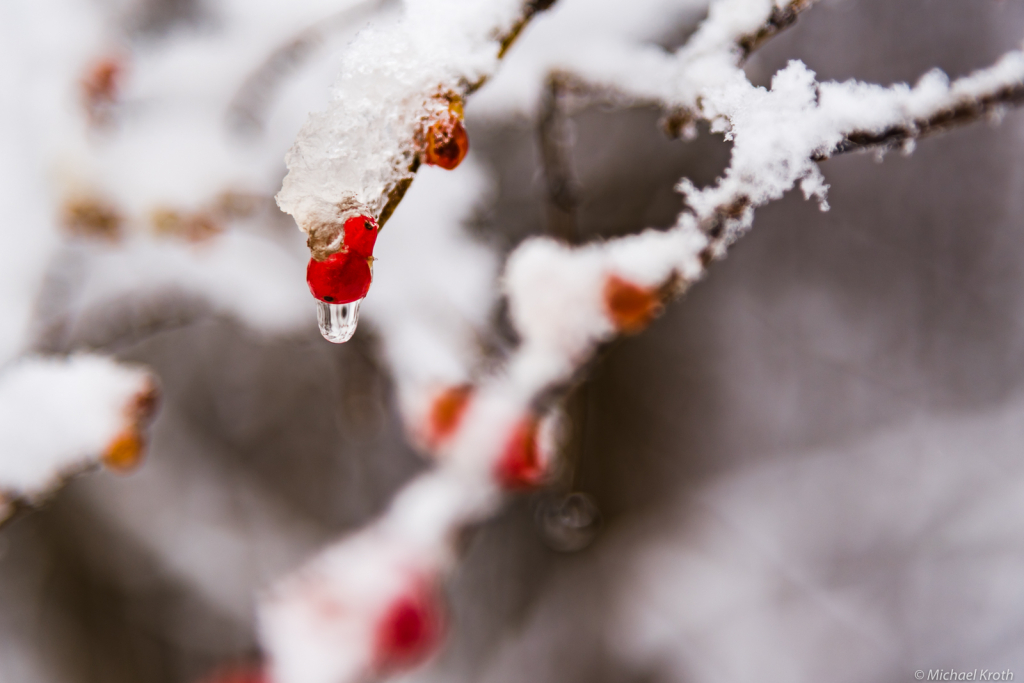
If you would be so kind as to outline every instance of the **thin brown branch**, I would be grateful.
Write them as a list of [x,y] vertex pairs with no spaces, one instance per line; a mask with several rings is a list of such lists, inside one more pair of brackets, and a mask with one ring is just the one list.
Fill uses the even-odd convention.
[[[791,27],[796,23],[800,13],[810,8],[817,0],[791,0],[783,8],[774,7],[766,23],[756,31],[739,37],[736,42],[740,52],[739,64],[745,62],[757,50],[774,37]],[[681,107],[669,112],[662,121],[662,126],[669,137],[676,138],[685,136],[699,116],[689,108]]]
[[500,47],[498,55],[499,59],[504,57],[506,53],[518,37],[522,30],[537,13],[549,9],[557,0],[528,0],[525,4],[523,13],[520,18],[513,26],[509,32],[499,37]]
[[[508,50],[532,18],[537,14],[550,8],[558,0],[525,0],[521,16],[507,33],[498,35],[494,38],[500,45],[498,57],[503,58]],[[387,191],[387,201],[378,219],[378,224],[382,227],[397,208],[411,184],[414,176],[420,165],[420,160],[417,156],[408,169],[410,174],[398,180]],[[463,84],[462,97],[467,97],[480,88],[488,79],[484,76],[475,82]]]
[[737,42],[742,52],[742,59],[746,60],[753,52],[773,37],[795,24],[799,14],[810,7],[816,0],[791,0],[784,8],[774,7],[765,25],[755,32],[741,37]]
[[959,127],[997,113],[1004,109],[1024,104],[1024,82],[1006,87],[977,99],[965,100],[950,108],[942,110],[926,118],[917,119],[909,124],[893,126],[879,132],[867,131],[854,131],[846,135],[843,141],[831,152],[819,154],[814,157],[814,161],[822,161],[840,154],[868,149],[891,149],[899,147],[909,141],[944,132],[953,128]]
[[576,209],[578,205],[579,184],[573,171],[570,126],[567,99],[571,86],[566,75],[554,73],[548,77],[538,123],[538,137],[547,196],[548,232],[554,236],[571,243],[579,240],[576,220]]

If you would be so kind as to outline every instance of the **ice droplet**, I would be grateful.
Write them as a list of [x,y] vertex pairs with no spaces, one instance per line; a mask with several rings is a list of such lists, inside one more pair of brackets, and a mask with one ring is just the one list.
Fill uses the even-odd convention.
[[574,492],[564,496],[553,495],[542,500],[535,513],[540,527],[542,540],[552,549],[561,552],[576,552],[585,548],[593,541],[601,527],[601,515],[593,498],[583,492]]
[[358,325],[359,311],[362,298],[353,302],[342,304],[334,304],[322,301],[317,301],[317,316],[320,332],[325,339],[333,343],[339,344],[349,341],[354,334]]

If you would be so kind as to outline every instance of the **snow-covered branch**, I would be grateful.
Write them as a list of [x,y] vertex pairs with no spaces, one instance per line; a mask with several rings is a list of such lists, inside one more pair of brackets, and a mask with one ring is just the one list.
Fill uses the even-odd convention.
[[[431,159],[431,147],[440,131],[451,125],[461,129],[463,99],[483,84],[497,68],[498,62],[530,19],[552,4],[552,0],[500,0],[485,5],[469,0],[415,1],[407,2],[405,14],[390,25],[362,30],[349,50],[326,110],[311,113],[287,157],[289,171],[277,201],[309,236],[308,245],[318,261],[344,249],[344,223],[354,216],[371,215],[382,228],[402,199],[421,163],[440,163]],[[467,143],[461,143],[457,164]]]
[[[816,162],[857,145],[880,144],[926,134],[1019,101],[1024,81],[1024,54],[1012,51],[992,67],[951,83],[939,71],[926,74],[916,86],[819,82],[808,68],[795,60],[775,75],[770,89],[753,86],[739,67],[748,53],[794,20],[810,3],[761,0],[724,0],[712,4],[707,20],[676,54],[642,58],[650,68],[633,80],[593,67],[581,80],[608,86],[628,101],[657,102],[667,110],[705,120],[733,143],[730,165],[715,185],[700,189],[684,178],[678,186],[688,205],[672,228],[573,247],[553,238],[534,238],[519,246],[508,259],[501,282],[519,344],[498,367],[429,392],[423,378],[396,373],[410,432],[438,465],[402,490],[381,520],[333,546],[269,592],[261,612],[262,632],[276,683],[331,683],[361,680],[421,661],[433,651],[445,621],[437,587],[457,558],[457,540],[463,529],[493,513],[505,493],[544,484],[558,451],[559,399],[599,346],[619,335],[639,332],[659,314],[668,299],[685,291],[752,223],[754,210],[798,186],[825,209],[827,186]],[[463,41],[459,51],[436,53],[411,34],[399,47],[391,33],[368,31],[360,36],[338,84],[332,108],[309,119],[289,158],[291,172],[278,199],[316,243],[322,226],[330,226],[329,242],[339,247],[338,223],[355,210],[385,216],[397,189],[417,169],[416,130],[423,125],[432,93],[442,98],[449,87],[461,97],[495,63],[495,46]],[[550,192],[571,210],[573,179],[566,174],[548,178]],[[512,6],[498,2],[504,13],[486,17],[485,25],[514,25]],[[405,50],[422,49],[415,69],[395,70],[411,58]],[[556,146],[541,151],[557,160],[566,150]],[[419,16],[419,3],[411,5],[407,19]],[[411,32],[409,23],[392,31]]]
[[157,390],[154,378],[143,368],[118,363],[105,357],[92,355],[77,355],[66,358],[26,357],[9,366],[0,375],[0,413],[5,417],[0,423],[0,522],[7,518],[17,503],[36,504],[54,491],[64,479],[101,462],[113,470],[129,470],[138,464],[145,450],[146,429],[156,407]]
[[[898,148],[911,141],[992,116],[999,117],[1008,108],[1018,106],[1024,101],[1024,84],[1013,81],[1013,74],[1007,74],[1010,82],[1002,83],[998,80],[1003,74],[996,75],[994,87],[986,87],[981,83],[1003,67],[1011,71],[1017,67],[1012,63],[1020,53],[1010,53],[1005,64],[1000,64],[987,71],[976,74],[976,80],[959,82],[959,92],[950,91],[951,101],[943,108],[909,122],[904,122],[882,130],[860,130],[847,133],[842,141],[828,156],[834,156],[842,153],[880,147],[886,149]],[[972,87],[978,87],[978,92],[971,92]],[[828,157],[819,156],[815,158],[821,160]],[[935,78],[942,79],[937,73]]]

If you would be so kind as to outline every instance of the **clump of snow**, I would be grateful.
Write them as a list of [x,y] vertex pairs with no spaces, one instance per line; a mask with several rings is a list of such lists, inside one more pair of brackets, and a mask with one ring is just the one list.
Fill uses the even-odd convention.
[[699,255],[708,242],[698,230],[681,228],[668,232],[649,230],[637,235],[573,248],[549,238],[528,240],[510,256],[504,277],[504,287],[508,298],[511,318],[522,339],[522,348],[513,361],[516,375],[521,375],[531,392],[538,392],[547,384],[566,378],[588,357],[594,345],[613,336],[616,331],[606,311],[603,286],[610,276],[616,276],[641,287],[657,289],[676,277],[688,282],[696,280],[702,272]]
[[0,375],[0,490],[32,500],[46,495],[58,484],[61,478],[94,463],[117,436],[132,425],[131,407],[134,399],[152,386],[153,379],[145,369],[120,363],[102,356],[81,354],[64,358],[26,357],[8,366]]
[[510,31],[524,10],[523,0],[501,0],[484,4],[470,0],[417,0],[406,3],[405,13],[396,20],[364,28],[347,51],[327,109],[311,113],[286,158],[289,170],[277,199],[282,210],[293,215],[302,230],[309,232],[326,223],[338,223],[337,206],[353,203],[379,216],[392,189],[401,181],[412,177],[418,130],[438,107],[447,107],[446,95],[464,95],[470,86],[487,78],[496,68],[500,47],[499,37]]
[[381,663],[376,641],[381,620],[395,601],[411,595],[436,595],[436,586],[455,558],[453,531],[494,511],[495,493],[469,475],[450,469],[442,469],[417,478],[398,495],[383,518],[371,526],[332,545],[276,585],[262,599],[259,612],[261,637],[269,653],[274,680],[280,683],[333,683],[367,680]]
[[469,116],[497,119],[516,117],[527,118],[537,111],[547,75],[553,72],[569,73],[598,88],[608,88],[634,99],[658,101],[669,97],[676,67],[674,56],[658,44],[673,37],[668,33],[678,27],[694,23],[707,6],[707,0],[558,0],[551,9],[531,21],[530,27],[512,48],[497,75],[469,100],[467,111]]
[[696,218],[705,223],[731,205],[745,205],[744,212],[728,219],[726,243],[752,224],[752,209],[779,198],[798,183],[806,198],[816,197],[824,211],[828,208],[825,198],[827,186],[815,160],[830,155],[846,137],[854,133],[879,135],[891,130],[903,130],[910,137],[931,119],[975,99],[993,96],[1005,88],[1019,88],[1024,82],[1024,53],[1011,51],[997,65],[951,83],[942,71],[934,70],[924,75],[913,88],[903,83],[887,87],[853,81],[818,83],[813,72],[799,61],[793,61],[774,76],[770,90],[752,86],[738,70],[722,84],[702,90],[700,114],[711,122],[713,131],[721,132],[734,143],[729,167],[716,185],[701,190],[685,179],[678,184]]
[[329,548],[271,590],[260,605],[260,628],[263,640],[270,652],[273,679],[279,683],[333,683],[366,679],[373,669],[375,628],[391,601],[431,572],[423,559],[380,529],[372,527]]

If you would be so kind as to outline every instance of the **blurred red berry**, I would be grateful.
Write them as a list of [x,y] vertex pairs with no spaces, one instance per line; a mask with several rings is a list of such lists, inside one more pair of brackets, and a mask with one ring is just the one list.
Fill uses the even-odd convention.
[[642,287],[612,274],[606,280],[603,294],[607,314],[620,333],[635,333],[644,329],[662,310],[661,296],[657,289]]
[[91,122],[95,124],[103,123],[109,116],[111,107],[116,104],[119,96],[119,88],[124,72],[124,64],[120,58],[113,56],[107,56],[98,59],[88,65],[80,82],[82,101]]
[[533,488],[543,483],[546,467],[537,442],[538,423],[535,418],[531,417],[523,420],[516,425],[496,466],[495,476],[504,487],[511,490],[521,490]]
[[376,641],[376,660],[380,669],[405,668],[419,663],[433,652],[440,639],[442,626],[439,609],[431,593],[426,590],[401,596],[389,606],[378,626]]
[[459,385],[445,390],[438,394],[433,400],[428,418],[427,431],[427,438],[428,446],[435,447],[455,433],[461,421],[470,399],[473,389],[471,385]]

